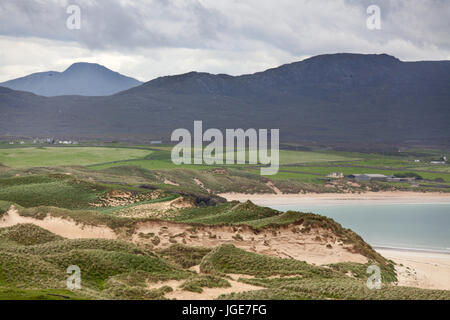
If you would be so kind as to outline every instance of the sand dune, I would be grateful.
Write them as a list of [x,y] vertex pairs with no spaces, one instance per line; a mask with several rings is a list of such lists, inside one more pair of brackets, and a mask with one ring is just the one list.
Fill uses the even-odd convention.
[[258,232],[249,227],[243,226],[192,226],[188,224],[163,221],[151,221],[138,224],[133,241],[137,242],[152,243],[152,238],[148,239],[141,235],[152,234],[159,238],[158,248],[164,248],[176,243],[181,243],[192,246],[216,247],[221,244],[227,243],[248,251],[284,258],[291,258],[319,265],[342,262],[350,262],[367,263],[367,258],[360,254],[349,252],[350,248],[328,230],[320,229],[314,229],[309,233],[303,233],[299,231],[302,226],[287,226],[276,229],[269,229]]

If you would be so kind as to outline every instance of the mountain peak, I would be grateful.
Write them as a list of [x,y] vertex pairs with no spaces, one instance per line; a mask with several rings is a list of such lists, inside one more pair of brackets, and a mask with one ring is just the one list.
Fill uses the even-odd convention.
[[385,53],[379,54],[369,54],[349,53],[334,53],[330,54],[326,54],[318,55],[304,60],[302,61],[321,60],[353,60],[357,59],[364,60],[377,60],[387,62],[385,61],[399,62],[400,60],[393,56],[389,55]]
[[102,65],[96,63],[80,62],[76,62],[71,65],[63,72],[44,72],[36,73],[20,78],[11,80],[0,84],[2,86],[21,91],[28,91],[39,95],[48,96],[73,95],[96,96],[102,96],[109,95],[132,88],[141,84],[138,80],[125,76],[117,72],[111,70]]
[[82,62],[76,62],[69,66],[64,72],[83,71],[94,71],[98,70],[109,71],[113,71],[109,69],[102,65],[96,63]]

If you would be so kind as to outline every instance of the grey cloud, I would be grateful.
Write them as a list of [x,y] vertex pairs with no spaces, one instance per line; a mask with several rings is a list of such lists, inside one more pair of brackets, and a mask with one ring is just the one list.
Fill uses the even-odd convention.
[[[404,60],[450,59],[450,0],[212,0],[0,0],[0,58],[0,71],[5,72],[4,77],[18,76],[17,70],[36,70],[35,61],[43,61],[38,70],[46,70],[52,67],[63,69],[69,61],[77,62],[77,52],[87,59],[101,63],[102,57],[130,74],[145,80],[158,75],[196,70],[237,74],[274,66],[317,54],[338,52],[385,53],[394,55]],[[366,9],[371,3],[381,7],[382,30],[373,31],[366,28]],[[81,30],[67,30],[66,25],[68,4],[78,4],[81,9],[82,23]],[[52,51],[42,49],[34,58],[21,62],[19,58],[27,55],[26,47],[36,51],[51,44]],[[146,65],[149,71],[141,70],[142,63]],[[9,48],[1,48],[2,44],[8,44]]]
[[[258,42],[297,54],[313,53],[318,47],[324,50],[346,49],[346,42],[337,47],[327,47],[327,41],[340,34],[347,34],[350,45],[356,37],[362,43],[368,40],[377,41],[381,44],[396,38],[407,40],[420,46],[428,43],[448,49],[450,45],[448,34],[450,27],[450,3],[446,0],[361,0],[289,1],[283,0],[275,1],[247,0],[249,1],[195,0],[178,1],[174,0],[132,1],[116,0],[112,1],[90,0],[70,1],[70,4],[78,4],[82,11],[82,30],[69,30],[65,27],[67,0],[3,0],[0,5],[0,34],[10,36],[24,36],[66,41],[76,41],[81,45],[91,49],[131,50],[135,48],[169,47],[180,48],[235,48],[238,39]],[[365,28],[366,9],[369,4],[377,4],[382,8],[383,30],[375,33]]]
[[70,1],[70,5],[75,4],[81,8],[82,25],[80,30],[70,30],[65,27],[68,16],[66,9],[69,3],[63,0],[57,1],[19,0],[5,0],[0,3],[0,34],[8,36],[29,37],[35,37],[63,41],[75,41],[91,49],[146,47],[206,47],[209,40],[214,40],[216,36],[213,30],[219,30],[223,20],[220,13],[205,8],[197,1],[188,1],[181,5],[179,1],[166,1],[162,0],[129,2],[121,1],[82,0]]

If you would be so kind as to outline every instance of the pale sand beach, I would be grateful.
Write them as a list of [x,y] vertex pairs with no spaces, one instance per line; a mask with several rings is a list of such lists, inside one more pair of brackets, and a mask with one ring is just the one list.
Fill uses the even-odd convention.
[[413,251],[397,249],[375,248],[381,255],[393,261],[397,264],[396,268],[398,277],[398,285],[423,288],[428,289],[437,289],[450,290],[450,254],[445,253]]
[[253,194],[231,193],[223,193],[218,195],[230,201],[235,200],[243,202],[249,200],[258,205],[264,206],[285,205],[293,205],[302,204],[306,205],[325,204],[339,204],[364,203],[368,204],[375,203],[383,203],[387,204],[400,203],[409,204],[432,203],[450,203],[450,193],[444,193],[432,192],[428,193],[410,192],[395,191],[393,192],[372,192],[358,193],[328,193],[284,194]]

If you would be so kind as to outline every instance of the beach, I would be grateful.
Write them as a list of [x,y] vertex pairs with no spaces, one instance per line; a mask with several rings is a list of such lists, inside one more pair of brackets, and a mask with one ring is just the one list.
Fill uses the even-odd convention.
[[390,204],[399,203],[410,204],[433,203],[450,203],[450,193],[431,192],[427,193],[396,191],[389,192],[376,192],[354,193],[327,193],[283,194],[253,194],[231,193],[223,193],[218,195],[225,198],[229,201],[235,200],[243,202],[249,200],[258,205],[264,206],[281,205],[297,205],[334,204],[346,204],[362,202],[367,203],[381,203]]
[[408,250],[385,248],[375,248],[377,252],[378,252],[386,258],[395,262],[398,279],[398,285],[402,286],[417,287],[427,289],[435,289],[450,290],[450,254],[446,253]]

